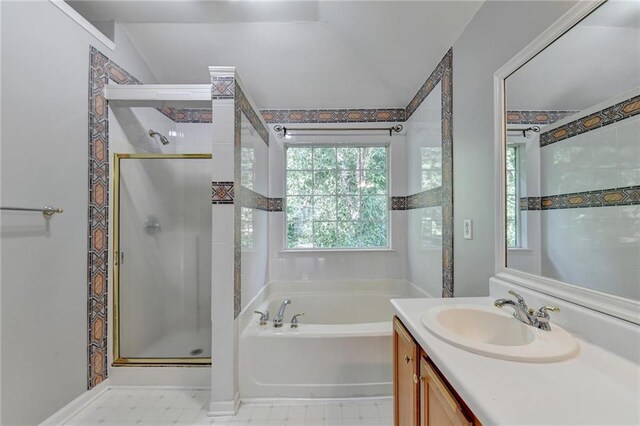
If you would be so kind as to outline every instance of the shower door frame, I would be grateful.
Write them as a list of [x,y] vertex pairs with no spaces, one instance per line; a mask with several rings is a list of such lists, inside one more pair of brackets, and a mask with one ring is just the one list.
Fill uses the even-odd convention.
[[116,153],[114,157],[113,182],[113,249],[112,253],[113,311],[113,357],[112,366],[116,367],[127,366],[193,366],[207,366],[212,364],[212,357],[159,357],[129,358],[120,356],[120,309],[119,296],[120,238],[120,161],[128,159],[144,160],[149,159],[212,159],[212,154],[192,154]]

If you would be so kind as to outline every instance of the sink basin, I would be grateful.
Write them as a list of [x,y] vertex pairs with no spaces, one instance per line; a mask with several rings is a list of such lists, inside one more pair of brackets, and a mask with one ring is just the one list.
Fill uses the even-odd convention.
[[562,328],[552,323],[550,331],[541,330],[523,323],[513,317],[510,310],[504,310],[492,306],[470,305],[445,305],[429,309],[421,318],[422,324],[431,332],[440,338],[465,350],[495,358],[527,362],[549,362],[567,359],[576,354],[578,350],[578,344],[575,338]]

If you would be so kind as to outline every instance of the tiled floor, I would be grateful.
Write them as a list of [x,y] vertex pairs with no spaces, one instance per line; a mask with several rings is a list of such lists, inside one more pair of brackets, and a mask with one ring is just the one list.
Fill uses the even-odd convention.
[[392,404],[390,400],[366,401],[354,402],[346,400],[339,402],[324,403],[263,404],[243,404],[235,417],[217,418],[208,418],[209,390],[166,389],[156,388],[111,388],[67,421],[65,425],[85,426],[116,425],[196,425],[253,426],[322,426],[392,426]]

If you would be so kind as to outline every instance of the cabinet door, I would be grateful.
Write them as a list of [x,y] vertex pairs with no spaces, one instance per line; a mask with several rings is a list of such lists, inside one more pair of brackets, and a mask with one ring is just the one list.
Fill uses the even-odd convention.
[[469,426],[473,424],[465,415],[460,405],[446,384],[423,356],[420,360],[420,411],[421,417],[420,422],[420,426]]
[[393,325],[394,323],[393,343],[394,351],[394,421],[396,426],[417,426],[419,421],[418,400],[418,378],[419,366],[418,362],[419,350],[418,346],[398,318],[394,318]]

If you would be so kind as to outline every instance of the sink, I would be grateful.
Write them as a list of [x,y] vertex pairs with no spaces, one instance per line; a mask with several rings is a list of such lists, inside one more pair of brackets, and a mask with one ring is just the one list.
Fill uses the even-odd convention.
[[431,332],[443,340],[468,351],[496,358],[526,362],[550,362],[563,360],[571,357],[578,352],[578,344],[575,338],[562,328],[552,323],[550,331],[541,330],[523,323],[513,317],[510,310],[503,310],[499,308],[479,305],[443,305],[428,310],[421,318],[422,324]]

